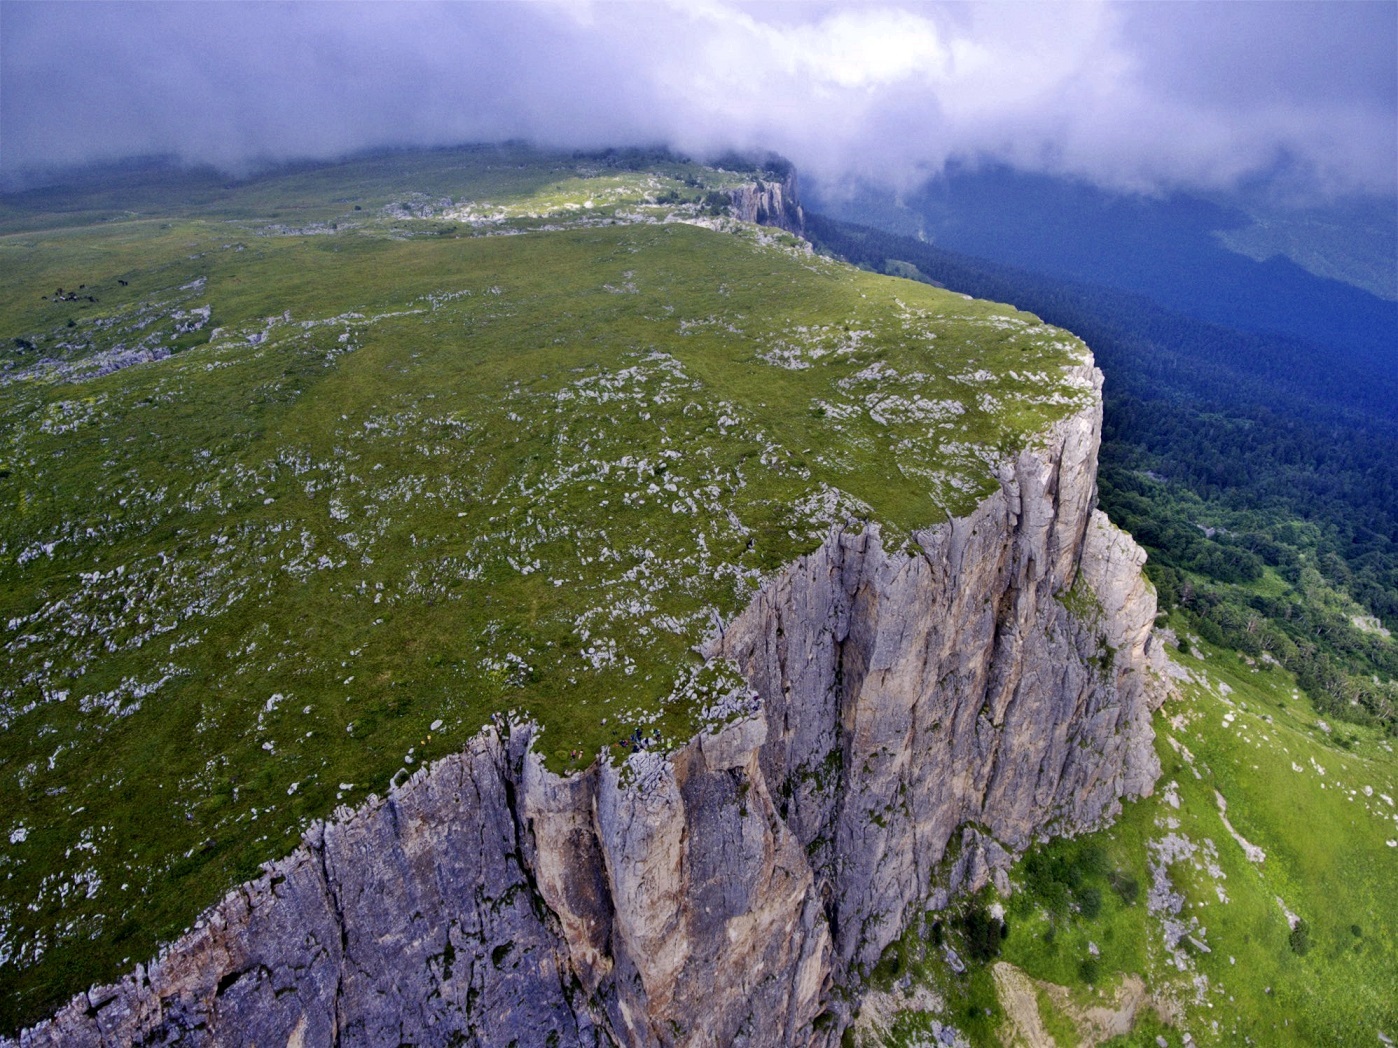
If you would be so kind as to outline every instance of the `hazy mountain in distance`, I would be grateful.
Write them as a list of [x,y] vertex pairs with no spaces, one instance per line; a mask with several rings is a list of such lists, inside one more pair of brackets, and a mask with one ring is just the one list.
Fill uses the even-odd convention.
[[1398,281],[1392,201],[1370,200],[1301,209],[1287,208],[1262,191],[1240,192],[1226,197],[1122,195],[1069,179],[1020,173],[1002,167],[979,170],[955,169],[900,197],[886,190],[813,185],[806,193],[814,211],[925,240],[943,248],[1042,273],[1143,294],[1165,307],[1215,324],[1312,340],[1327,347],[1351,349],[1392,367],[1392,332],[1398,313]]
[[1282,255],[1316,276],[1346,283],[1391,301],[1398,300],[1398,202],[1390,198],[1359,198],[1315,206],[1290,206],[1258,196],[1246,198],[1236,195],[1230,199],[1250,217],[1251,225],[1214,231],[1215,236],[1225,247],[1259,262]]

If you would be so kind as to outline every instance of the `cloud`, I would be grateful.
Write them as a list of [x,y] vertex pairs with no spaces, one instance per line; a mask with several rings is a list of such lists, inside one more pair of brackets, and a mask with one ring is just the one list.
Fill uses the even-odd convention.
[[365,147],[521,137],[564,146],[665,142],[696,153],[731,148],[774,148],[824,180],[863,176],[899,186],[919,181],[951,161],[1009,163],[1024,169],[1074,175],[1117,188],[1214,187],[1284,168],[1318,189],[1393,193],[1398,175],[1398,5],[1391,3],[1176,3],[753,5],[701,0],[693,3],[534,3],[530,4],[8,3],[0,5],[0,169],[161,152],[233,168],[265,160],[330,156]]

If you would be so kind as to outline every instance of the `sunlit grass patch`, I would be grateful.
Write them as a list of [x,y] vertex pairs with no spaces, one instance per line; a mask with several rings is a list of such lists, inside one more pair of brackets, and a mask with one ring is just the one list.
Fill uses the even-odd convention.
[[[1390,744],[1377,732],[1357,728],[1349,749],[1337,746],[1283,671],[1254,671],[1230,652],[1206,647],[1207,659],[1179,658],[1196,675],[1159,715],[1157,746],[1165,770],[1154,797],[1130,805],[1113,828],[1073,841],[1054,842],[1023,860],[1013,878],[1024,890],[1010,906],[1021,914],[1019,931],[1007,946],[1007,956],[1036,977],[1071,987],[1086,985],[1080,965],[1091,943],[1100,947],[1097,971],[1108,985],[1126,973],[1143,974],[1154,995],[1176,1011],[1175,1027],[1162,1033],[1172,1045],[1186,1029],[1197,1043],[1258,1044],[1365,1043],[1394,1028],[1394,870],[1395,809],[1389,804],[1398,775]],[[1084,856],[1101,855],[1109,872],[1104,879],[1083,872]],[[1085,912],[1082,894],[1097,886],[1104,904],[1094,917]],[[1080,887],[1069,886],[1044,872],[1076,869]],[[1116,890],[1124,876],[1139,885],[1130,903]]]

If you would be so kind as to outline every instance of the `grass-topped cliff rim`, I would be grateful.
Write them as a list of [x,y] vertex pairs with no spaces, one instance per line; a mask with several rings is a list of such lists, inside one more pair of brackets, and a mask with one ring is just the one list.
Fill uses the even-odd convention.
[[742,683],[719,664],[699,672],[691,649],[749,599],[763,579],[850,519],[880,521],[892,535],[943,522],[991,492],[1002,460],[1093,400],[1089,356],[1079,341],[1025,313],[819,259],[793,237],[716,216],[712,196],[753,176],[672,162],[633,172],[580,159],[469,149],[293,173],[159,206],[158,188],[138,210],[113,201],[9,200],[0,228],[3,334],[0,565],[6,670],[0,685],[0,783],[9,808],[0,946],[8,1025],[34,1018],[72,992],[143,958],[236,882],[287,850],[307,823],[458,746],[497,710],[514,709],[543,725],[538,747],[554,768],[578,767],[634,735],[671,745],[685,738]]

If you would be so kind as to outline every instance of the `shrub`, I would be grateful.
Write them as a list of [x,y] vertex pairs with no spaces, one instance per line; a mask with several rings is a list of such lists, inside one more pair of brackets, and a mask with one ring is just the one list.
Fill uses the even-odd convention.
[[1308,924],[1303,920],[1298,920],[1295,926],[1291,931],[1288,938],[1289,945],[1293,952],[1302,957],[1308,952],[1310,945]]
[[1039,894],[1045,906],[1051,913],[1061,915],[1067,912],[1070,897],[1070,893],[1067,885],[1060,881],[1050,881],[1042,887]]
[[1134,904],[1139,894],[1139,881],[1127,871],[1116,870],[1109,874],[1108,879],[1110,886],[1127,906]]
[[1097,845],[1089,845],[1082,848],[1078,858],[1078,864],[1086,874],[1094,876],[1104,876],[1109,872],[1110,868],[1107,855],[1104,849]]
[[872,981],[878,984],[890,984],[902,975],[905,965],[901,943],[896,941],[888,946],[874,968],[871,974]]
[[966,912],[961,919],[962,930],[965,936],[967,951],[974,960],[984,964],[1000,954],[1000,943],[1008,932],[1006,926],[999,920],[993,917],[981,905],[976,905]]

